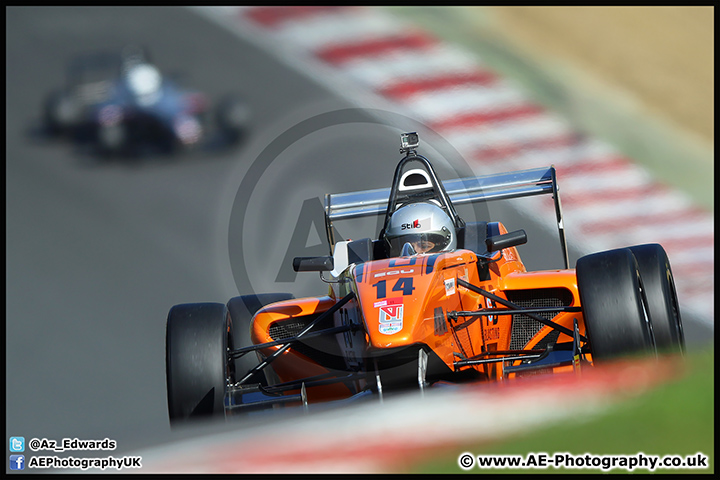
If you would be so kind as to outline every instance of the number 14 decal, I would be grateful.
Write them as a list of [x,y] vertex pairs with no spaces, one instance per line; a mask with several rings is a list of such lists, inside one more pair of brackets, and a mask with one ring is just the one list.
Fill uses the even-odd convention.
[[[413,285],[413,277],[408,277],[406,278],[398,278],[396,282],[392,288],[392,291],[402,291],[402,295],[411,295],[415,288]],[[377,298],[381,299],[386,297],[386,286],[387,280],[382,280],[372,285],[377,289]]]

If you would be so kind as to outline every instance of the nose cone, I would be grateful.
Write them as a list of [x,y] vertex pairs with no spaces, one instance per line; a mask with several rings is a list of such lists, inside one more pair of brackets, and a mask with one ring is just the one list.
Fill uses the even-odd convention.
[[357,283],[358,295],[367,329],[370,348],[389,348],[400,347],[423,341],[432,331],[433,326],[432,309],[427,313],[429,298],[437,294],[435,285],[438,281],[432,271],[426,264],[430,256],[418,255],[406,258],[381,260],[366,264],[362,276]]

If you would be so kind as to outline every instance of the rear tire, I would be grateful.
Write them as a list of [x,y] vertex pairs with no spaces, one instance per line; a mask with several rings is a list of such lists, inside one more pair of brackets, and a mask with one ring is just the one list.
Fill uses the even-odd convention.
[[170,310],[167,321],[166,340],[166,366],[168,409],[171,424],[191,420],[198,417],[225,416],[225,399],[228,382],[234,381],[234,370],[227,360],[227,349],[232,347],[232,323],[226,306],[218,303],[179,304]]
[[[293,294],[285,293],[272,293],[270,294],[248,295],[235,297],[231,298],[227,304],[228,309],[234,326],[234,342],[235,348],[239,348],[253,345],[251,338],[250,332],[252,320],[256,312],[269,304],[294,298]],[[235,360],[235,368],[236,374],[238,380],[242,379],[250,370],[259,364],[258,355],[252,351]],[[251,384],[255,383],[259,383],[266,386],[268,383],[264,374],[260,372],[254,375],[247,383]]]
[[684,337],[677,295],[674,280],[667,255],[662,246],[658,244],[646,244],[629,247],[636,259],[639,269],[648,303],[648,311],[652,324],[656,345],[659,352],[676,353],[684,351]]
[[601,362],[622,356],[656,354],[655,341],[648,313],[647,300],[643,291],[643,286],[637,262],[630,249],[619,249],[584,256],[577,261],[576,268],[578,286],[587,336],[590,343],[593,361]]

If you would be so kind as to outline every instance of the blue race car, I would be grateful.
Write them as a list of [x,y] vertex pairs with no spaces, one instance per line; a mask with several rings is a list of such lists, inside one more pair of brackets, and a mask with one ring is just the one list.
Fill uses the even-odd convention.
[[146,153],[174,153],[201,148],[212,149],[236,144],[249,127],[250,113],[248,106],[235,96],[228,96],[219,101],[213,113],[204,93],[183,89],[173,80],[164,76],[150,60],[144,47],[129,46],[118,52],[99,52],[77,57],[69,63],[66,87],[49,94],[44,103],[43,121],[45,132],[54,137],[67,137],[84,145],[89,145],[98,153],[106,155],[134,155]]

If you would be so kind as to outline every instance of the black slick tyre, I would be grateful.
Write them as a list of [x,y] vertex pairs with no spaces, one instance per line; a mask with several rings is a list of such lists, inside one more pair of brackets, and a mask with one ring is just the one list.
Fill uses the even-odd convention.
[[577,279],[587,336],[590,342],[593,362],[601,362],[623,356],[634,355],[655,355],[655,342],[648,312],[647,301],[643,292],[639,269],[635,258],[629,249],[619,249],[584,256],[577,261],[576,268]]
[[637,261],[645,292],[648,302],[648,309],[658,352],[675,353],[684,352],[684,337],[677,295],[673,276],[667,254],[660,244],[643,244],[629,247]]
[[226,305],[218,303],[192,303],[173,306],[168,315],[166,337],[166,366],[168,409],[171,424],[187,421],[198,417],[225,416],[224,404],[228,381],[234,380],[234,373],[227,359],[227,349],[232,347],[232,324]]

